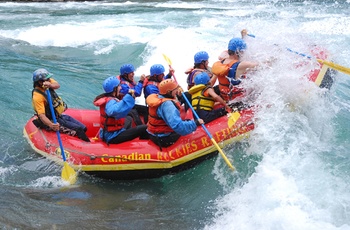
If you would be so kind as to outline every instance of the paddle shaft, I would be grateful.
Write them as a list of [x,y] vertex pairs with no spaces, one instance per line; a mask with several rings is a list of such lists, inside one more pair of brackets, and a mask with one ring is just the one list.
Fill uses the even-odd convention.
[[[230,162],[224,153],[215,140],[207,129],[204,124],[201,124],[202,127],[205,131],[207,135],[208,135],[212,142],[215,146],[221,155],[224,159],[227,165],[233,170],[235,170],[235,169]],[[182,94],[182,95],[188,105],[191,109],[196,118],[196,119],[200,119],[198,115],[197,114],[189,101],[183,91]]]
[[[51,114],[54,124],[58,123],[57,122],[54,110],[52,103],[51,94],[49,89],[46,90],[47,96],[47,97],[51,113]],[[58,140],[61,151],[61,153],[63,161],[66,161],[66,157],[65,155],[63,146],[59,130],[57,131],[56,132],[56,133]]]

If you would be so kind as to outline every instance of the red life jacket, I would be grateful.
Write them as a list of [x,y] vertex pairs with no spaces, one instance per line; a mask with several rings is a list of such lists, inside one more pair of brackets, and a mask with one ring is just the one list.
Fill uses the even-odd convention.
[[136,84],[135,82],[131,82],[126,80],[119,75],[115,77],[119,80],[120,80],[120,84],[126,84],[130,89],[134,89]]
[[149,79],[145,78],[143,85],[143,87],[145,87],[149,85],[153,85],[157,87],[157,89],[160,82],[156,81],[152,79]]
[[111,100],[115,100],[120,101],[116,98],[112,97],[103,97],[94,102],[94,105],[99,106],[100,110],[100,126],[106,131],[110,132],[117,131],[123,128],[124,127],[125,119],[123,118],[119,119],[115,119],[114,117],[107,116],[105,112],[105,107],[107,103]]
[[181,107],[180,102],[178,102],[172,99],[166,98],[159,98],[157,94],[152,94],[147,97],[146,101],[149,107],[148,127],[148,131],[154,134],[166,133],[175,132],[172,128],[168,126],[164,120],[157,115],[157,111],[159,107],[163,102],[171,100],[177,108],[177,109],[181,110]]

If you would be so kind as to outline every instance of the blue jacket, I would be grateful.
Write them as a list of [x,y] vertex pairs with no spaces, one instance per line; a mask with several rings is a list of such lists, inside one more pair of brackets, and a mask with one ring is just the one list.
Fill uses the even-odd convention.
[[[150,84],[151,85],[146,85],[144,88],[144,97],[146,98],[151,94],[159,94],[159,89],[156,85]],[[170,79],[172,76],[168,74],[169,75],[166,75],[163,79],[163,80],[168,79]]]
[[[197,129],[197,126],[194,120],[185,120],[185,121],[181,119],[179,110],[176,107],[172,101],[165,101],[158,107],[157,111],[157,115],[165,121],[168,126],[172,128],[175,132],[182,136],[187,135],[193,132]],[[157,136],[166,136],[170,135],[170,133],[166,133],[162,135],[157,134],[159,135]],[[158,96],[159,98],[163,98],[163,96],[159,95]]]
[[[105,113],[109,116],[111,116],[117,119],[125,118],[130,111],[135,105],[135,100],[130,94],[126,94],[123,98],[123,99],[119,101],[113,100],[108,101],[105,107]],[[122,129],[117,131],[111,132],[100,130],[100,137],[103,133],[105,139],[107,143],[112,139],[117,136],[122,132],[126,130],[123,127]]]
[[146,99],[150,94],[159,94],[159,88],[155,85],[150,84],[150,85],[145,86],[144,89],[144,95]]
[[141,95],[143,87],[143,82],[141,82],[139,81],[136,85],[130,84],[134,87],[130,87],[128,84],[124,83],[121,84],[121,93],[125,95],[128,93],[129,89],[133,89],[134,90],[134,94],[137,98],[138,97]]

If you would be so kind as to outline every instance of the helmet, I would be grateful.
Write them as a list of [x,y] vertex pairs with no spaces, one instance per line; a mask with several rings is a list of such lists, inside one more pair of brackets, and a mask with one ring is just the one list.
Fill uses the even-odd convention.
[[242,51],[246,49],[247,47],[247,46],[244,40],[240,38],[232,38],[229,42],[228,46],[228,50],[230,50],[236,52]]
[[207,61],[209,58],[209,56],[207,52],[203,51],[201,51],[197,52],[194,56],[194,63],[197,64],[201,63],[203,61]]
[[151,76],[163,74],[165,71],[165,69],[163,65],[159,64],[154,64],[156,65],[152,65],[150,69],[150,74]]
[[104,80],[103,84],[103,88],[106,93],[110,93],[113,92],[114,88],[118,86],[120,83],[120,82],[115,76],[111,76]]
[[120,73],[121,75],[128,74],[135,71],[135,69],[133,65],[131,64],[125,64],[121,66],[120,69]]
[[159,93],[163,95],[168,93],[174,90],[179,87],[178,83],[171,79],[168,79],[164,80],[160,82],[158,88],[159,86]]
[[36,82],[40,80],[44,80],[48,79],[53,75],[50,73],[45,69],[41,68],[42,69],[37,69],[37,70],[33,72],[33,82]]
[[195,85],[202,84],[206,85],[210,81],[210,77],[209,76],[206,72],[203,72],[199,74],[195,76],[195,77],[194,81]]

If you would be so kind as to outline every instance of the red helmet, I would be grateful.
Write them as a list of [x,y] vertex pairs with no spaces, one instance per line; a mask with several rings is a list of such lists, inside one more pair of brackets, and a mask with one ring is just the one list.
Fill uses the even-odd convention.
[[177,82],[171,79],[168,79],[164,80],[160,82],[158,88],[159,86],[159,93],[163,95],[168,93],[178,88],[179,86]]

